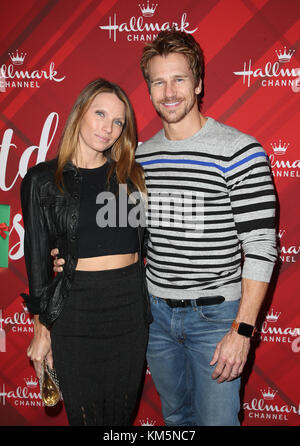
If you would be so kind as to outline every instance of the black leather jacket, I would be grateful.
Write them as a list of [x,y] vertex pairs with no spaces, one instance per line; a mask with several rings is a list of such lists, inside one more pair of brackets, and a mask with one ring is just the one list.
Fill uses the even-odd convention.
[[[63,172],[64,192],[60,192],[53,181],[57,165],[57,159],[42,162],[28,170],[21,184],[21,201],[25,231],[24,246],[24,251],[29,287],[29,294],[21,294],[25,301],[28,309],[32,314],[39,314],[39,320],[49,329],[61,312],[65,300],[71,287],[74,271],[77,264],[77,228],[78,222],[82,179],[78,169],[71,163],[67,163]],[[144,262],[143,258],[145,254],[143,244],[146,229],[139,227],[139,262],[142,279],[142,293],[145,305],[145,322],[149,324],[152,320],[146,284]],[[49,252],[54,248],[59,248],[59,257],[65,259],[64,269],[62,273],[53,274],[53,259]]]

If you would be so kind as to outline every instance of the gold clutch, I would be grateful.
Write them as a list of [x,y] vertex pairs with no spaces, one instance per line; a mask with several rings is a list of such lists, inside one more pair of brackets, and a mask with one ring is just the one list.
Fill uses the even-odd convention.
[[55,370],[50,368],[46,360],[44,360],[42,368],[41,376],[40,376],[39,380],[41,396],[43,402],[45,406],[55,406],[59,402],[61,398],[61,394],[59,386],[59,382]]

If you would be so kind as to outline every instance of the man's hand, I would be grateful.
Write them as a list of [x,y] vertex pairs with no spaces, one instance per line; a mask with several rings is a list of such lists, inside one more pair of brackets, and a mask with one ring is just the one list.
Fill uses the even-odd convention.
[[[250,349],[250,339],[239,334],[235,331],[232,328],[222,339],[217,345],[210,365],[216,365],[212,375],[212,379],[216,379],[220,383],[226,381],[230,381],[241,375]],[[268,288],[268,283],[245,278],[242,278],[242,296],[239,308],[235,318],[236,321],[242,321],[251,325],[255,326],[257,317]]]
[[65,263],[64,259],[58,259],[59,250],[57,249],[52,249],[51,252],[51,256],[54,257],[53,266],[54,264],[53,271],[56,272],[62,272],[63,270],[62,264],[63,266]]
[[227,333],[217,345],[210,365],[214,365],[217,364],[212,374],[212,378],[217,380],[218,384],[226,381],[230,381],[241,375],[250,349],[250,338],[246,338],[232,330]]

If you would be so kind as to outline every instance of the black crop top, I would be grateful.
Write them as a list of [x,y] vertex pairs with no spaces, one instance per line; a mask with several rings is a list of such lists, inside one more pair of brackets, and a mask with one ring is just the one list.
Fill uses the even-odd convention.
[[90,169],[78,168],[82,177],[82,187],[79,217],[78,236],[78,258],[85,258],[109,255],[133,253],[138,251],[138,236],[137,223],[130,225],[128,222],[128,214],[135,204],[129,200],[125,189],[120,188],[113,173],[110,179],[109,185],[107,185],[107,176],[109,165],[108,161],[104,165],[98,168]]

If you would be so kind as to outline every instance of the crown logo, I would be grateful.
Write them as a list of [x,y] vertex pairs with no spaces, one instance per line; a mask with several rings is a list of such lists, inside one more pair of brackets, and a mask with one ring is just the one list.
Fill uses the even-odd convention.
[[275,314],[272,308],[271,313],[266,314],[266,320],[269,322],[276,322],[281,314],[281,312],[276,312]]
[[20,53],[20,55],[17,49],[16,53],[8,53],[14,65],[22,65],[26,56],[26,53]]
[[280,139],[278,143],[270,143],[271,147],[272,147],[275,154],[280,155],[284,155],[286,153],[287,149],[288,148],[290,144],[288,143],[282,143]]
[[278,59],[279,62],[284,63],[290,62],[291,57],[292,57],[295,52],[295,50],[291,50],[290,48],[289,52],[286,51],[286,47],[284,47],[284,51],[282,52],[280,49],[279,51],[275,50],[275,51],[277,55]]
[[265,390],[260,389],[262,390],[260,390],[262,395],[265,400],[273,400],[275,396],[278,392],[276,389],[276,391],[272,389],[269,386],[267,391]]
[[153,3],[151,7],[150,8],[149,1],[150,0],[147,0],[147,4],[146,8],[144,4],[141,5],[140,3],[139,6],[140,8],[143,16],[146,17],[151,17],[153,16],[156,9],[158,5]]
[[140,420],[140,425],[143,426],[154,426],[156,422],[151,420],[151,422],[147,417],[146,421],[144,420]]
[[30,379],[29,379],[24,378],[24,380],[26,384],[29,388],[33,388],[37,387],[38,383],[38,379],[31,376]]

